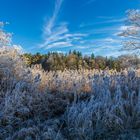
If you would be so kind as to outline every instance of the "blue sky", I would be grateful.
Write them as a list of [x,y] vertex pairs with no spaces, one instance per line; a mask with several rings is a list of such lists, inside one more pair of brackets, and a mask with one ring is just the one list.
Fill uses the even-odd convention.
[[117,33],[122,31],[124,29],[125,11],[129,9],[140,9],[140,0],[0,0],[0,21],[9,22],[10,24],[6,26],[5,30],[9,32],[13,33],[13,43],[21,45],[26,52],[36,53],[37,52],[45,53],[49,51],[67,52],[71,49],[72,50],[78,50],[88,55],[88,54],[95,53],[95,55],[116,56],[120,54],[119,50],[121,46],[122,38],[117,37]]

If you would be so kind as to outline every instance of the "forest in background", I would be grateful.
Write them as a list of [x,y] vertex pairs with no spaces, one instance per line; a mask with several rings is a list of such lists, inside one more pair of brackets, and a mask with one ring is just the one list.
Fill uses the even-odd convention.
[[119,71],[124,69],[133,68],[137,69],[140,68],[140,58],[139,56],[134,54],[132,55],[122,55],[118,57],[111,57],[95,56],[92,52],[91,56],[83,56],[81,52],[77,51],[73,50],[75,51],[69,51],[69,53],[67,54],[60,53],[54,52],[50,52],[47,54],[43,54],[37,53],[33,55],[34,54],[30,54],[26,53],[21,56],[25,59],[27,65],[31,67],[32,66],[38,64],[40,64],[45,71],[48,71],[53,70],[51,71],[61,70],[63,71],[67,69],[73,70],[86,69],[90,70],[97,69],[105,70],[106,69],[111,69]]

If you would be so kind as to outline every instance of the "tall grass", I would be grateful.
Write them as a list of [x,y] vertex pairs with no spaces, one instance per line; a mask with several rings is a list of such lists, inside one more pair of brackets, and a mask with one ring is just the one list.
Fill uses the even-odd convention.
[[73,140],[114,139],[140,139],[139,131],[140,129],[140,70],[135,70],[131,71],[127,70],[120,72],[105,70],[107,71],[91,70],[84,70],[74,71],[70,70],[53,72],[55,71],[46,72],[38,65],[31,68],[26,67],[22,59],[16,50],[10,49],[0,49],[0,139],[5,140],[64,140]]

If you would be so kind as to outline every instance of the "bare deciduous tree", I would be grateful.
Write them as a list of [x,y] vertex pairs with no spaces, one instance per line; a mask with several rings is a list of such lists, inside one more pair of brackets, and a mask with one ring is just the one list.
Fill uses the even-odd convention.
[[133,51],[133,50],[137,52],[138,54],[140,51],[140,10],[128,10],[127,13],[127,18],[126,25],[122,33],[119,34],[119,36],[125,37],[125,41],[123,42],[123,46],[122,50],[129,51]]

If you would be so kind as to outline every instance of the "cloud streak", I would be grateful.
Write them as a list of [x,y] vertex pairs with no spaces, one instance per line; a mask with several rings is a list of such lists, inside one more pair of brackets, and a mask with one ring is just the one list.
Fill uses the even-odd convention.
[[87,2],[82,6],[84,7],[98,0],[87,0]]
[[68,25],[65,23],[60,23],[62,24],[58,25],[51,30],[51,34],[45,36],[44,42],[41,45],[40,43],[40,48],[49,49],[53,49],[54,47],[54,49],[70,47],[75,46],[75,43],[80,41],[87,36],[87,34],[77,33],[71,33],[68,28]]
[[54,11],[52,16],[49,21],[45,24],[43,32],[44,38],[43,44],[42,42],[39,46],[39,48],[47,49],[46,50],[50,49],[54,49],[70,47],[75,46],[76,43],[79,42],[84,39],[87,35],[88,34],[86,34],[75,32],[74,33],[69,31],[68,24],[63,22],[62,22],[58,24],[56,24],[56,20],[59,15],[60,10],[62,6],[63,0],[56,0],[55,5]]
[[[57,19],[60,15],[60,11],[62,7],[62,5],[64,1],[62,0],[56,0],[54,10],[52,16],[51,16],[49,21],[44,25],[43,32],[43,41],[40,45],[39,43],[39,48],[46,50],[52,51],[56,51],[71,49],[71,50],[76,49],[77,49],[85,53],[89,53],[93,52],[97,54],[101,54],[101,52],[104,56],[106,52],[107,55],[111,55],[113,53],[112,52],[117,55],[121,45],[120,44],[121,41],[119,37],[116,37],[116,32],[120,31],[120,25],[118,24],[112,24],[112,26],[107,27],[105,26],[101,28],[97,29],[94,28],[89,30],[83,27],[84,30],[82,32],[81,30],[72,32],[69,28],[69,24],[66,22],[57,22]],[[107,19],[107,20],[96,23],[94,24],[116,23],[120,23],[124,21],[124,18],[118,19],[116,19],[112,17],[108,18]],[[95,1],[93,0],[91,0],[86,3],[86,4],[90,4],[91,3]],[[102,35],[102,38],[100,37],[99,39],[96,37],[100,35]],[[105,39],[103,36],[106,36]]]
[[64,0],[56,0],[55,4],[55,8],[53,14],[54,15],[50,18],[49,22],[45,25],[45,33],[47,34],[51,34],[52,30],[52,28],[53,28],[57,17],[61,8],[63,1]]
[[117,18],[113,18],[109,17],[111,18],[108,17],[108,19],[103,21],[100,21],[92,23],[83,23],[79,26],[82,28],[88,27],[91,26],[89,27],[97,25],[112,24],[116,24],[121,23],[125,21],[125,18],[121,18],[115,19]]

